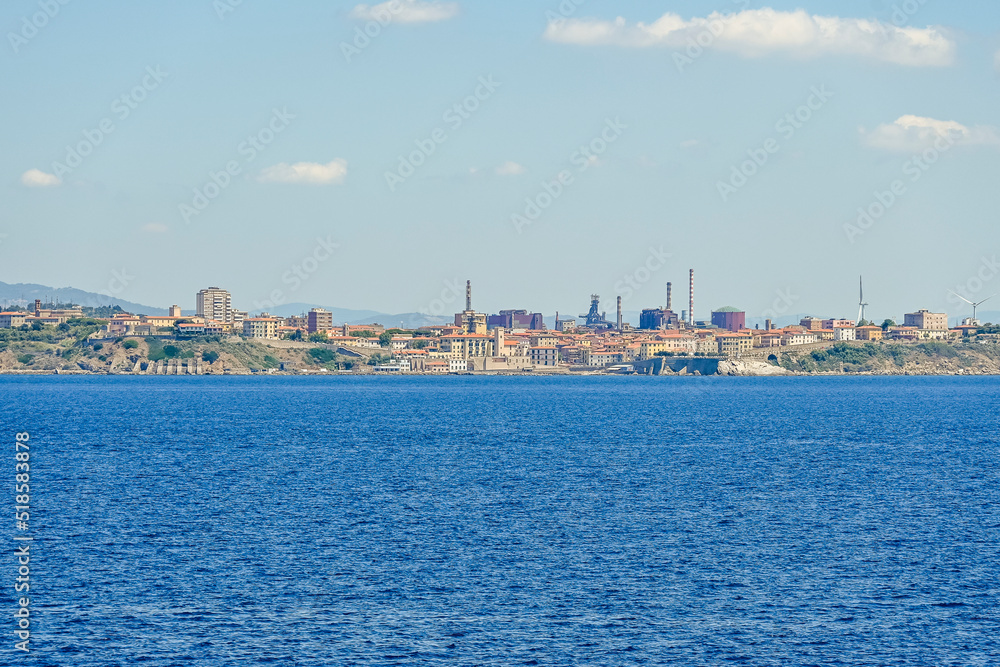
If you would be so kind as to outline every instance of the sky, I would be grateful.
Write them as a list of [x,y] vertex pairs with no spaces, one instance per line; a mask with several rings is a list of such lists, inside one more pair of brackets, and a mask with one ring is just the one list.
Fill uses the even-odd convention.
[[8,0],[0,5],[0,281],[76,287],[158,307],[178,303],[191,310],[197,290],[214,285],[231,290],[235,306],[256,312],[281,303],[306,302],[348,308],[449,315],[462,308],[465,280],[472,280],[477,311],[515,308],[574,315],[586,312],[595,293],[610,314],[619,295],[627,311],[664,305],[666,282],[674,284],[674,310],[686,309],[688,269],[695,270],[697,319],[724,305],[746,309],[750,323],[791,313],[855,318],[861,274],[871,317],[894,317],[921,308],[961,315],[968,309],[949,290],[976,301],[1000,291],[997,166],[1000,162],[1000,4],[936,0],[804,2],[607,0],[331,2],[327,1],[191,0],[163,3]]

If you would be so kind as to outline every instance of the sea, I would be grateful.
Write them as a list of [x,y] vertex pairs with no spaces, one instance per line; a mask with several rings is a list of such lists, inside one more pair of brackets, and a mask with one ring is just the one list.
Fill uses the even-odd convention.
[[[3,591],[0,664],[73,666],[274,665],[1000,665],[1000,379],[992,377],[295,377],[0,376],[0,500],[7,506],[0,574]],[[29,433],[30,519],[18,528],[15,519],[16,434]],[[29,593],[15,592],[19,549],[30,544]],[[29,652],[16,649],[21,597],[29,597]]]

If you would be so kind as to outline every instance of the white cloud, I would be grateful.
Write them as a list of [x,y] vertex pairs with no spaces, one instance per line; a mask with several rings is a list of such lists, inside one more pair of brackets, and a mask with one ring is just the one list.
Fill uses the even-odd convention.
[[336,159],[326,164],[303,162],[293,164],[281,163],[262,170],[257,180],[261,182],[281,183],[336,184],[342,183],[347,173],[347,162],[343,159]]
[[168,231],[168,227],[166,225],[159,223],[148,223],[143,226],[143,231],[150,233],[164,233]]
[[57,176],[46,173],[38,169],[31,169],[22,174],[21,179],[22,184],[28,187],[49,187],[61,185],[62,181]]
[[912,115],[904,115],[892,123],[882,124],[871,131],[861,130],[864,142],[871,147],[894,152],[907,153],[916,153],[932,147],[943,138],[955,145],[991,145],[1000,146],[1000,135],[993,126],[977,126],[971,128],[954,121],[944,121]]
[[553,42],[584,45],[611,45],[629,47],[666,47],[681,50],[693,45],[733,52],[745,57],[758,57],[773,53],[783,53],[804,58],[826,55],[851,55],[908,66],[945,66],[954,63],[956,46],[939,28],[899,27],[874,20],[811,15],[801,9],[787,12],[764,8],[729,14],[717,13],[685,20],[677,14],[667,13],[652,23],[629,23],[621,16],[612,21],[592,19],[573,19],[549,22],[544,37]]
[[354,7],[350,14],[352,18],[362,20],[375,20],[385,25],[392,22],[407,23],[419,23],[443,21],[455,17],[459,12],[459,7],[457,3],[449,2],[414,0],[388,0],[390,1],[375,5],[360,4]]
[[521,165],[512,161],[508,161],[496,167],[495,174],[503,176],[511,176],[523,174],[526,169]]

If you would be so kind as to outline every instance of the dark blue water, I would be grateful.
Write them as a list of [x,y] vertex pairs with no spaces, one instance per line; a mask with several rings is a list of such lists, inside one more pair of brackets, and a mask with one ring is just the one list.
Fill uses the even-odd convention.
[[[1000,380],[991,378],[370,378],[52,377],[0,377],[0,418],[4,504],[13,505],[13,432],[27,429],[32,435],[32,652],[27,660],[13,652],[13,618],[5,613],[0,664],[93,665],[1000,665],[1000,524],[998,456]],[[12,519],[0,568],[7,610],[13,608],[14,549]]]

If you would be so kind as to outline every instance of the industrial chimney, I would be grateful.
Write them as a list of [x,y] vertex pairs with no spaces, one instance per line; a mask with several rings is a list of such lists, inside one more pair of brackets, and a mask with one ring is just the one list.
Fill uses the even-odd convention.
[[622,302],[622,297],[618,295],[617,300],[617,328],[620,333],[623,329]]
[[672,306],[672,283],[668,281],[667,286],[667,291],[666,310],[671,310]]
[[689,307],[688,311],[689,323],[693,328],[694,322],[694,270],[690,268],[689,275]]
[[466,302],[465,311],[472,311],[471,298],[472,300],[471,291],[471,280],[467,280],[466,293]]

